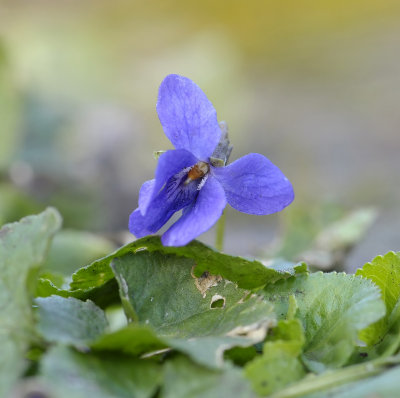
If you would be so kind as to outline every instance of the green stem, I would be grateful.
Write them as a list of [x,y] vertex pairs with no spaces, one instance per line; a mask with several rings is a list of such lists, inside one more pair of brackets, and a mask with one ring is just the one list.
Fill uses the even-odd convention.
[[316,392],[322,392],[340,385],[356,381],[379,374],[387,367],[393,366],[399,362],[399,357],[391,357],[377,360],[355,365],[334,371],[328,372],[318,376],[310,376],[297,383],[271,395],[271,398],[292,398],[299,397]]
[[225,224],[225,218],[226,220],[225,212],[223,212],[220,218],[217,223],[216,230],[216,235],[215,246],[218,251],[222,251],[223,249],[224,244]]

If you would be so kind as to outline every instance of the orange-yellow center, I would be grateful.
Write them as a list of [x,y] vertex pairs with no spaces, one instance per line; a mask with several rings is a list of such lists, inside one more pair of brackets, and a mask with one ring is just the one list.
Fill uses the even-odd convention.
[[187,184],[192,181],[199,179],[203,177],[207,174],[209,170],[209,166],[208,163],[200,161],[197,164],[192,167],[188,173],[187,179],[184,184]]

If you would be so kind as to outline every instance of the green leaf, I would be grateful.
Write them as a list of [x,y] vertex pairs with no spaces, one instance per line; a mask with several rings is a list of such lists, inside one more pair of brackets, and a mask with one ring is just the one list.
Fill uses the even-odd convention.
[[297,301],[294,295],[293,294],[289,296],[288,301],[288,309],[286,317],[287,320],[291,320],[294,319],[297,313],[298,307]]
[[62,274],[68,276],[84,265],[115,250],[115,246],[110,241],[106,239],[88,232],[73,230],[62,230],[56,234],[50,248],[48,257],[43,267],[43,269],[53,272],[57,272]]
[[38,307],[37,312],[38,321],[37,328],[40,334],[48,341],[74,345],[78,347],[83,347],[96,339],[103,334],[107,326],[107,321],[104,312],[91,301],[83,301],[73,298],[65,298],[58,296],[52,296],[44,298],[37,298],[35,301]]
[[264,346],[265,353],[261,356],[256,358],[251,362],[247,364],[245,368],[247,377],[252,383],[253,389],[260,395],[268,395],[276,391],[303,378],[305,374],[305,370],[300,360],[287,349],[287,345],[280,342],[268,343]]
[[[384,256],[378,256],[369,263],[365,264],[362,269],[357,270],[356,274],[372,281],[381,289],[381,295],[386,307],[386,316],[377,322],[367,328],[360,333],[360,338],[369,345],[372,345],[383,340],[388,331],[396,324],[395,333],[400,334],[399,324],[400,320],[400,312],[398,306],[400,295],[400,253],[389,252]],[[392,350],[398,348],[394,346]]]
[[158,251],[165,254],[174,254],[188,258],[195,259],[197,265],[194,271],[195,275],[199,277],[206,271],[214,275],[219,275],[226,279],[235,282],[239,287],[247,289],[257,288],[276,281],[280,279],[289,277],[295,274],[297,269],[302,272],[304,271],[304,265],[286,265],[283,271],[276,265],[276,269],[268,267],[257,261],[231,256],[214,251],[213,249],[197,241],[193,241],[187,245],[182,247],[166,247],[162,245],[159,237],[155,236],[149,236],[133,242],[121,248],[107,257],[100,259],[85,267],[77,271],[73,276],[73,280],[71,284],[71,289],[89,290],[102,285],[114,277],[110,265],[112,260],[118,258],[144,250],[151,251]]
[[225,350],[224,357],[225,359],[230,361],[234,364],[242,367],[247,363],[252,360],[257,356],[257,351],[255,345],[248,347],[234,347],[226,351]]
[[[137,356],[146,354],[151,356],[164,351],[170,347],[187,354],[193,358],[197,362],[209,367],[220,367],[222,363],[220,356],[216,357],[214,353],[222,346],[226,348],[236,343],[240,346],[244,344],[249,345],[248,341],[244,339],[231,339],[212,337],[205,337],[198,339],[194,338],[190,339],[174,339],[157,336],[156,332],[148,326],[136,323],[132,323],[125,327],[112,333],[106,334],[100,337],[98,341],[94,342],[90,347],[96,351],[120,351],[126,354]],[[246,348],[254,350],[252,346]]]
[[268,395],[304,377],[305,371],[303,366],[298,358],[301,352],[301,348],[304,343],[304,337],[301,322],[297,319],[279,321],[278,326],[271,331],[272,335],[264,345],[262,356],[257,357],[246,365],[245,370],[246,377],[250,380],[255,391],[261,395]]
[[297,356],[301,354],[303,346],[305,342],[303,327],[298,319],[292,319],[290,320],[280,320],[275,328],[272,329],[270,335],[268,336],[267,343],[279,342],[284,341],[288,351],[295,356]]
[[[120,286],[121,298],[128,318],[150,325],[163,340],[173,347],[188,354],[197,361],[208,366],[223,366],[223,350],[236,346],[248,346],[263,340],[268,327],[275,322],[272,306],[254,295],[250,296],[247,292],[232,283],[210,275],[197,278],[191,273],[195,264],[193,260],[173,255],[167,255],[156,252],[141,251],[135,254],[129,254],[114,260],[112,266]],[[214,306],[215,302],[222,302],[222,306]]]
[[[359,356],[364,359],[383,358],[397,353],[400,346],[400,300],[394,308],[391,313],[388,319],[388,328],[386,333],[383,339],[373,346],[360,349]],[[358,358],[358,363],[360,358]]]
[[25,366],[24,355],[33,335],[33,320],[31,310],[31,302],[29,289],[33,283],[32,272],[43,262],[52,237],[61,225],[61,217],[55,209],[50,208],[39,215],[24,218],[19,222],[6,225],[0,230],[0,304],[0,354],[0,396],[5,396],[14,383],[23,371]]
[[197,363],[210,368],[222,368],[224,365],[224,356],[225,350],[236,347],[245,348],[250,348],[253,344],[262,340],[262,338],[257,336],[257,338],[252,339],[244,337],[229,337],[207,336],[202,336],[204,337],[186,339],[184,338],[167,338],[165,339],[172,348],[191,357]]
[[36,292],[42,288],[40,281],[46,281],[50,283],[56,290],[60,289],[64,285],[66,281],[66,277],[65,276],[61,274],[56,272],[42,271],[39,275],[38,282],[36,290]]
[[[195,264],[193,260],[159,253],[140,252],[134,255],[128,255],[114,260],[112,265],[121,289],[121,295],[130,307],[128,312],[133,313],[141,322],[149,324],[160,334],[170,337],[193,337],[213,335],[223,335],[231,331],[239,325],[252,324],[260,320],[257,305],[270,316],[273,307],[254,296],[244,299],[247,294],[243,289],[239,289],[232,283],[210,277],[211,284],[206,289],[199,285],[204,282],[204,278],[195,278],[191,272]],[[226,304],[221,308],[213,308],[212,304],[217,299],[223,300]],[[271,319],[267,317],[263,317],[267,322]]]
[[79,353],[67,347],[58,346],[50,350],[43,358],[40,372],[42,380],[46,383],[52,392],[54,398],[85,398],[89,397],[104,398],[149,398],[153,396],[161,382],[162,376],[160,366],[149,360],[141,360],[121,355],[110,355],[104,356]]
[[126,354],[137,356],[144,354],[153,352],[164,349],[168,347],[167,343],[163,339],[159,338],[153,330],[148,326],[135,323],[132,323],[127,326],[112,333],[105,334],[92,344],[91,349],[99,351],[120,351]]
[[81,300],[85,300],[89,299],[102,308],[106,307],[113,304],[119,303],[120,300],[118,292],[118,286],[115,279],[110,279],[104,284],[92,289],[86,290],[70,290],[59,288],[49,279],[39,278],[36,289],[35,295],[38,297],[47,297],[53,295],[57,295],[63,297],[73,297]]
[[243,373],[240,369],[232,367],[228,367],[222,370],[212,370],[196,365],[184,357],[178,357],[166,362],[165,367],[164,383],[161,393],[162,398],[232,398],[251,398],[255,396],[251,390],[249,383],[244,377]]
[[276,312],[280,318],[284,318],[288,311],[290,295],[294,295],[298,305],[296,316],[301,320],[305,333],[306,341],[302,358],[307,367],[314,372],[321,372],[327,369],[337,368],[343,366],[349,358],[357,345],[359,332],[385,315],[384,305],[381,299],[379,290],[371,281],[357,276],[333,273],[325,274],[319,272],[309,275],[303,275],[283,281],[279,281],[275,285],[265,288],[264,293],[267,299],[275,304]]

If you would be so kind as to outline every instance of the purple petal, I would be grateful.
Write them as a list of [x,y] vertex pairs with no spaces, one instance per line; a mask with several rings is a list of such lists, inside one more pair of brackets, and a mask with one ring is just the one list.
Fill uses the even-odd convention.
[[162,243],[166,246],[182,246],[188,243],[199,235],[211,228],[220,217],[226,205],[226,200],[223,188],[215,178],[209,176],[205,184],[201,189],[196,200],[192,206],[185,211],[181,218],[166,231],[162,237]]
[[207,161],[213,152],[220,139],[221,131],[218,123],[215,109],[202,90],[193,82],[188,78],[177,75],[168,75],[163,81],[160,86],[157,104],[157,112],[165,133],[172,143],[177,149],[185,149],[191,152],[200,160]]
[[146,222],[146,218],[142,215],[139,208],[136,209],[136,210],[132,212],[129,218],[129,231],[138,238],[153,234],[155,231],[150,230],[149,227],[148,223]]
[[294,198],[294,194],[292,186],[290,182],[284,175],[277,166],[270,162],[267,158],[260,154],[252,153],[241,158],[226,167],[216,168],[212,169],[215,176],[224,188],[228,203],[234,208],[245,213],[260,215],[264,215],[278,212],[290,204]]
[[133,212],[131,214],[129,220],[129,228],[130,232],[138,238],[152,234],[158,231],[169,219],[173,215],[175,211],[172,205],[159,195],[159,196],[154,199],[148,209],[145,215],[142,214],[140,208],[138,208]]
[[[174,213],[192,204],[198,194],[197,186],[198,184],[194,181],[188,184],[184,184],[186,176],[171,177],[163,188],[149,203],[145,214],[143,214],[140,208],[136,209],[130,216],[129,223],[129,231],[139,238],[157,232],[169,219]],[[144,188],[144,194],[146,194],[146,188]]]
[[[143,215],[145,215],[151,200],[155,197],[170,178],[179,173],[186,168],[192,166],[197,163],[198,159],[185,149],[180,149],[178,150],[170,150],[162,154],[159,159],[155,173],[155,182],[152,190],[148,195],[147,200],[141,206],[141,197],[144,186],[147,182],[143,184],[139,196],[139,207]],[[147,189],[151,189],[149,185],[148,188],[146,186],[146,195],[147,193]]]
[[149,204],[152,198],[155,184],[155,179],[153,179],[147,181],[143,183],[140,189],[139,193],[138,208],[139,208],[141,213],[144,215]]

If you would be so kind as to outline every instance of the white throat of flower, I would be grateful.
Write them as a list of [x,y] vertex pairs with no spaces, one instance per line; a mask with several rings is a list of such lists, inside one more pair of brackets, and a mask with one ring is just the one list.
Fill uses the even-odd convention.
[[197,190],[201,190],[201,189],[205,184],[208,178],[208,174],[206,174],[202,179],[200,183],[199,184],[198,183]]

